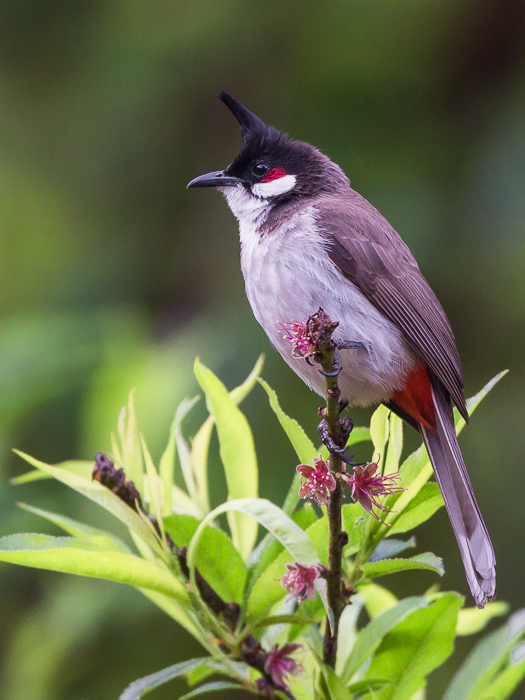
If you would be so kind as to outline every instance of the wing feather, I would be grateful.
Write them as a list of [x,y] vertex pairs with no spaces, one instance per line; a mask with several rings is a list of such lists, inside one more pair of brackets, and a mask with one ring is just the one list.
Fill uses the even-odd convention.
[[399,235],[373,206],[356,192],[351,189],[345,206],[341,207],[341,199],[324,198],[321,206],[317,207],[316,221],[320,229],[326,236],[329,255],[332,261],[348,279],[356,285],[375,307],[400,328],[414,351],[422,358],[448,391],[463,417],[469,421],[463,391],[463,379],[461,362],[451,327],[442,307],[420,270],[412,254]]

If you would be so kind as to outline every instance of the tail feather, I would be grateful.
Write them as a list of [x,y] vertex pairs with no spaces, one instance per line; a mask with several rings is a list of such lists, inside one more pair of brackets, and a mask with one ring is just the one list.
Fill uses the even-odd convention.
[[420,430],[426,447],[456,536],[464,566],[468,583],[477,606],[481,608],[489,601],[495,599],[496,589],[495,567],[496,562],[492,544],[475,498],[471,484],[456,437],[451,401],[446,391],[437,379],[430,376],[432,392],[436,409],[436,433],[432,432],[420,424]]

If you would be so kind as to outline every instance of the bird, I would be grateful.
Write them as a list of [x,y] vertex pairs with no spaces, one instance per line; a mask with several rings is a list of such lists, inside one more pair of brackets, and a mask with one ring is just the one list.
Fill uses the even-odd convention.
[[477,607],[482,608],[496,596],[496,561],[492,543],[478,506],[456,436],[453,412],[453,403],[467,423],[469,419],[463,388],[462,364],[449,320],[407,245],[379,211],[354,189],[342,169],[320,150],[306,142],[295,140],[262,120],[225,91],[218,96],[235,117],[241,128],[242,148],[227,168],[196,177],[186,187],[218,187],[238,222],[241,252],[241,265],[247,297],[255,317],[279,353],[305,383],[320,395],[325,395],[325,379],[314,365],[294,359],[282,328],[285,323],[308,318],[319,306],[339,324],[337,332],[350,349],[341,350],[340,398],[351,405],[364,406],[383,403],[422,435],[458,544],[469,587]]

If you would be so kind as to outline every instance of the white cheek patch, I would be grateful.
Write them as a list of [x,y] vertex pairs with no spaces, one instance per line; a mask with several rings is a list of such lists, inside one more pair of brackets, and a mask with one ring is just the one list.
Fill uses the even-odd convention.
[[294,188],[296,183],[296,176],[292,175],[285,175],[285,176],[266,182],[257,183],[251,188],[254,195],[261,198],[267,198],[288,192]]

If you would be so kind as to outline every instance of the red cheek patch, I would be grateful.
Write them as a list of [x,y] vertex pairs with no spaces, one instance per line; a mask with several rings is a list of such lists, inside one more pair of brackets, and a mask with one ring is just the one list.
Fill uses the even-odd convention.
[[273,168],[263,177],[262,182],[269,182],[280,178],[285,176],[286,175],[286,171],[282,169],[277,168]]

